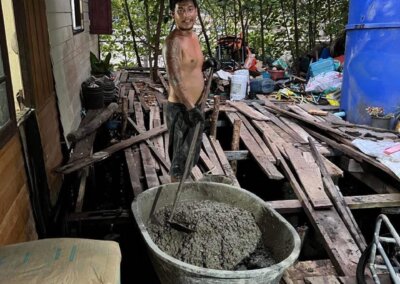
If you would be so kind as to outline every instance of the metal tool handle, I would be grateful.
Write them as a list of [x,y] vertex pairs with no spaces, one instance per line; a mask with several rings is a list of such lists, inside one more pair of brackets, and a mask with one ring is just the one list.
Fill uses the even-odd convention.
[[[171,222],[173,218],[174,212],[175,214],[176,205],[180,195],[182,187],[187,177],[190,170],[192,169],[193,165],[194,155],[196,143],[198,139],[200,134],[200,130],[201,122],[197,122],[194,132],[193,138],[190,146],[187,160],[186,160],[184,172],[179,183],[177,191],[175,195],[175,196],[171,213],[169,218],[169,222]],[[204,110],[205,102],[209,93],[210,88],[212,79],[213,69],[209,68],[208,72],[209,71],[207,84],[204,90],[200,108],[202,112]]]

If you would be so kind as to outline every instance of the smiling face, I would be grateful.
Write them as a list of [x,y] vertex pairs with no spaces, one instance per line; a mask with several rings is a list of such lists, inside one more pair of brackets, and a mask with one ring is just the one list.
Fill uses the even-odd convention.
[[185,1],[181,1],[177,3],[173,12],[173,16],[177,27],[180,30],[185,31],[191,31],[195,23],[197,16],[197,9],[194,4],[192,0],[187,0]]

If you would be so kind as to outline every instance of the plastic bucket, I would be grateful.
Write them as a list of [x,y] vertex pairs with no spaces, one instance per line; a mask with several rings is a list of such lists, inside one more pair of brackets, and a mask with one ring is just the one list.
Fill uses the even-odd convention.
[[400,43],[400,0],[351,0],[349,10],[349,22],[346,28],[346,45],[343,84],[341,98],[341,107],[347,114],[347,120],[353,123],[364,124],[370,124],[371,119],[365,109],[370,106],[383,107],[386,113],[394,113],[396,109],[400,104],[400,82],[399,77],[400,55],[399,49]]
[[234,101],[237,100],[243,100],[246,96],[247,92],[248,76],[242,75],[232,75],[231,79],[230,92],[230,99]]
[[179,183],[167,184],[147,190],[137,196],[132,205],[132,209],[135,219],[148,248],[151,260],[160,280],[164,284],[263,284],[278,284],[284,271],[296,261],[300,252],[300,239],[296,231],[286,220],[259,197],[243,189],[219,183],[207,182],[198,182],[196,183],[186,183],[180,196],[180,200],[211,200],[224,203],[247,210],[253,214],[258,225],[262,232],[264,244],[270,249],[277,263],[269,267],[245,271],[229,271],[203,268],[186,263],[174,258],[160,250],[152,240],[147,230],[146,225],[149,219],[149,215],[158,189],[161,188],[156,210],[166,205],[171,205]]

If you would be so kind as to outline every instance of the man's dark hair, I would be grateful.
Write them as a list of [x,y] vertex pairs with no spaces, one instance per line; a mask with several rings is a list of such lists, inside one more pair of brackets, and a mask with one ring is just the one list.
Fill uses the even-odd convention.
[[176,4],[181,2],[188,1],[192,1],[195,7],[198,8],[198,5],[196,0],[172,0],[168,1],[170,2],[170,11],[172,11],[172,13],[175,9]]

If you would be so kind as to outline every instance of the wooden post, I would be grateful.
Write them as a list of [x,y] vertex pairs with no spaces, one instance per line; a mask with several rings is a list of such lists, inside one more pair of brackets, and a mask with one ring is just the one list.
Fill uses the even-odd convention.
[[220,96],[216,95],[215,97],[214,95],[214,108],[211,117],[210,136],[213,136],[216,140],[217,130],[217,125],[219,112]]
[[[233,125],[233,134],[232,138],[231,149],[232,151],[236,151],[239,150],[240,135],[241,121],[240,119],[235,119]],[[230,162],[232,169],[236,176],[237,170],[237,160],[232,160]]]
[[127,121],[128,115],[128,99],[126,96],[122,96],[121,98],[122,102],[122,107],[121,105],[122,111],[122,122],[121,137],[124,138],[126,134]]

